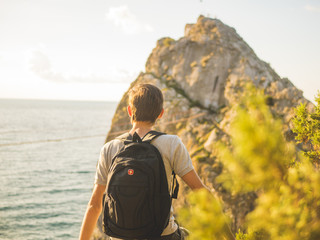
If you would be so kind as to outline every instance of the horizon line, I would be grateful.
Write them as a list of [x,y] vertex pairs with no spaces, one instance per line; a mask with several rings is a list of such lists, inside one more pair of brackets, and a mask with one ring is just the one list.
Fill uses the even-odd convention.
[[14,98],[6,97],[0,97],[0,101],[3,100],[19,100],[42,101],[62,101],[79,102],[109,102],[118,103],[121,101],[119,100],[101,100],[83,99],[62,99],[40,98],[26,98],[12,97]]

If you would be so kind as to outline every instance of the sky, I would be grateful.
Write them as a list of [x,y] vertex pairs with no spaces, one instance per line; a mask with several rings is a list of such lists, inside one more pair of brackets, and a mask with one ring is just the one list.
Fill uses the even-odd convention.
[[282,77],[287,77],[297,87],[303,91],[306,98],[313,101],[320,87],[320,0],[160,0],[29,0],[0,0],[0,98],[37,99],[108,101],[119,101],[131,83],[145,67],[146,60],[156,45],[157,40],[163,37],[170,37],[177,40],[183,37],[185,25],[189,23],[195,23],[200,15],[219,19],[226,24],[236,29],[237,33],[248,43],[260,59],[269,63],[274,70]]

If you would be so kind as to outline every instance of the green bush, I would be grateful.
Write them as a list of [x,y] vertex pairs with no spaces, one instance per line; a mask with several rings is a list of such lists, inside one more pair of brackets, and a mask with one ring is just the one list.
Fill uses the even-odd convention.
[[228,239],[224,237],[226,237],[228,233],[228,222],[227,217],[223,215],[221,207],[219,203],[208,190],[203,189],[198,191],[189,193],[188,198],[189,206],[180,210],[179,214],[179,218],[181,221],[183,226],[187,228],[190,232],[190,237],[187,239],[194,240],[217,240]]
[[[320,175],[318,169],[313,163],[318,160],[320,137],[319,126],[320,106],[320,97],[316,98],[317,104],[314,113],[308,113],[304,104],[297,108],[294,123],[297,140],[303,142],[311,142],[312,146],[306,157],[298,153],[293,143],[286,142],[282,133],[282,121],[274,119],[265,102],[265,98],[262,91],[256,89],[251,85],[247,85],[246,95],[235,108],[237,114],[230,127],[230,144],[219,143],[215,146],[219,151],[219,159],[224,165],[224,170],[219,179],[226,189],[233,194],[245,193],[254,191],[258,196],[254,210],[247,215],[245,232],[239,231],[235,237],[239,240],[312,240],[320,239]],[[181,216],[184,220],[191,232],[191,239],[223,239],[225,228],[223,222],[223,214],[217,208],[218,203],[214,199],[199,192],[190,196],[189,200],[191,204],[190,208],[185,208]]]
[[305,151],[305,156],[307,156],[315,165],[319,165],[320,161],[320,91],[315,99],[316,103],[317,104],[313,112],[307,110],[306,104],[302,104],[294,110],[296,115],[294,119],[293,118],[293,123],[294,127],[293,132],[296,133],[296,139],[298,142],[308,146],[310,148]]

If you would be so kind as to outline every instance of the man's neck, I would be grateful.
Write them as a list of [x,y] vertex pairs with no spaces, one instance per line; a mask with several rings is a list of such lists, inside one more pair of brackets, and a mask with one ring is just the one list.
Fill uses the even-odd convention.
[[138,135],[142,138],[150,131],[152,130],[153,124],[152,124],[148,122],[133,122],[133,126],[129,133],[132,135],[135,133],[133,132],[137,132]]

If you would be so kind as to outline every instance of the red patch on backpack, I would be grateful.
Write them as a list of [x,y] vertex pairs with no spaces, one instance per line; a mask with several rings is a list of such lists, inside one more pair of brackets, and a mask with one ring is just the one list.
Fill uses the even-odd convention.
[[133,169],[129,169],[128,171],[128,175],[133,175],[134,174],[134,170]]

